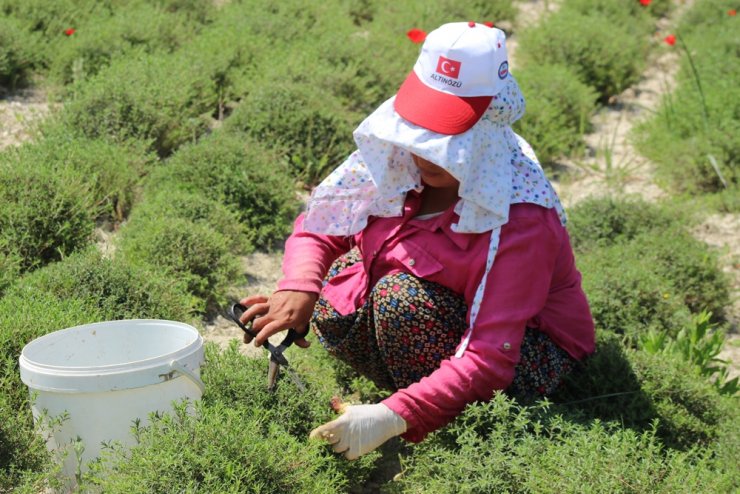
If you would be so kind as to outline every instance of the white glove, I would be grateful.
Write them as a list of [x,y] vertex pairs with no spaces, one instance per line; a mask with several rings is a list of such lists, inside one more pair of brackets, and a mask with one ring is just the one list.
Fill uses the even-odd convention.
[[309,438],[314,439],[323,439],[332,444],[335,452],[344,454],[348,460],[353,460],[367,453],[372,451],[392,437],[402,434],[407,430],[406,421],[383,404],[373,404],[369,405],[351,405],[345,407],[345,411],[339,418],[318,427],[311,432]]

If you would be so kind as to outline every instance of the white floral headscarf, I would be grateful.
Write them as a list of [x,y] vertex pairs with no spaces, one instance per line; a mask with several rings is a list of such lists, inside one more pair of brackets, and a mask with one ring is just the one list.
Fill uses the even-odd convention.
[[479,122],[466,132],[456,135],[439,134],[406,121],[395,112],[391,97],[359,125],[353,134],[358,148],[314,190],[308,205],[304,227],[307,231],[335,235],[353,235],[365,228],[369,216],[391,217],[401,215],[406,194],[409,190],[421,190],[420,174],[410,157],[413,153],[442,167],[460,182],[459,193],[461,199],[455,208],[460,220],[452,229],[461,233],[480,233],[496,229],[507,222],[509,205],[513,203],[530,202],[546,207],[556,207],[564,222],[563,211],[559,201],[528,143],[509,127],[524,114],[525,103],[515,79],[510,75],[506,86],[493,100]]
[[353,134],[358,148],[313,191],[304,220],[304,228],[308,231],[325,234],[347,236],[358,233],[365,227],[370,216],[387,217],[401,216],[407,191],[423,189],[419,172],[412,160],[411,154],[417,155],[443,168],[460,182],[459,191],[460,200],[454,208],[460,219],[451,228],[459,233],[478,233],[491,232],[486,270],[477,290],[471,309],[470,326],[455,356],[461,357],[468,344],[482,299],[486,281],[497,252],[501,226],[507,223],[511,203],[531,203],[556,210],[565,225],[565,215],[559,200],[528,143],[511,129],[511,125],[524,114],[525,102],[514,77],[509,74],[507,83],[503,90],[493,98],[489,107],[478,122],[466,132],[456,135],[443,135],[408,122],[395,112],[393,105],[394,97],[385,102],[359,125]]

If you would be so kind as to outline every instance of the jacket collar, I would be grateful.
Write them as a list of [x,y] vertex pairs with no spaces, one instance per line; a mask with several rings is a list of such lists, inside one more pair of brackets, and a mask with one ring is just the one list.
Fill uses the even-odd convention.
[[456,233],[450,227],[459,220],[459,216],[454,212],[456,203],[452,205],[441,214],[433,218],[426,220],[420,220],[414,218],[421,205],[421,197],[419,192],[412,190],[407,195],[407,199],[404,208],[404,221],[414,225],[415,227],[429,231],[435,231],[440,230],[460,249],[465,250],[468,248],[471,238],[475,234],[465,233]]

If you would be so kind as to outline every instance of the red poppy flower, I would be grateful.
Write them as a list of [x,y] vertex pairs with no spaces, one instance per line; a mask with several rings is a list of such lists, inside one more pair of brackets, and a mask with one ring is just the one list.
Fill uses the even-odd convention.
[[65,30],[64,33],[67,36],[71,36],[77,31],[73,28],[69,28]]
[[671,46],[674,46],[676,42],[676,36],[672,34],[670,34],[664,38],[664,42]]
[[730,16],[736,16],[736,9],[731,9],[726,13]]
[[649,6],[651,2],[651,0],[640,0],[641,5],[645,6]]
[[420,43],[424,41],[426,37],[426,33],[422,30],[415,28],[411,28],[406,34],[411,41],[415,43]]
[[495,26],[494,22],[490,21],[487,21],[483,24],[490,28],[493,28]]

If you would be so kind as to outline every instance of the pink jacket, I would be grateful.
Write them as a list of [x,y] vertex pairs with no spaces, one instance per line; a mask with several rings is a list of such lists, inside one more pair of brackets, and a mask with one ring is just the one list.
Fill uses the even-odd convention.
[[[461,359],[452,356],[442,361],[440,368],[419,382],[398,391],[382,402],[406,420],[408,426],[404,438],[415,442],[454,419],[469,402],[489,400],[495,391],[505,389],[513,380],[525,327],[538,328],[579,361],[594,351],[594,327],[587,300],[581,288],[581,276],[576,267],[567,232],[553,209],[524,203],[511,205],[508,223],[502,227],[498,252],[488,277],[483,300],[469,345]],[[364,260],[338,273],[323,289],[323,295],[340,314],[351,314],[364,303],[372,287],[382,276],[404,271],[445,286],[462,295],[470,308],[476,290],[484,274],[490,234],[459,234],[449,228],[458,220],[453,206],[439,216],[426,220],[413,219],[420,204],[419,194],[410,192],[401,218],[371,218],[363,231],[351,237],[319,235],[302,231],[303,215],[299,216],[286,246],[283,264],[284,277],[278,284],[278,290],[296,290],[320,293],[324,276],[335,259],[357,244]]]

